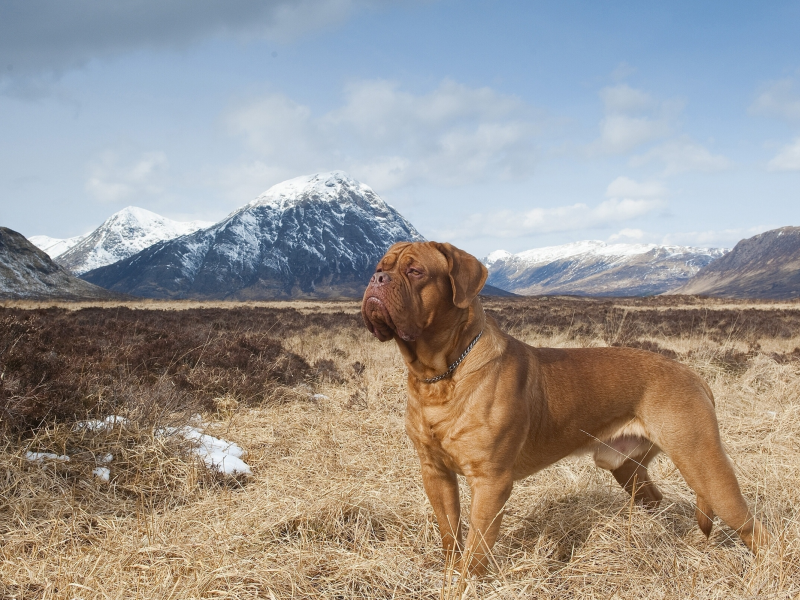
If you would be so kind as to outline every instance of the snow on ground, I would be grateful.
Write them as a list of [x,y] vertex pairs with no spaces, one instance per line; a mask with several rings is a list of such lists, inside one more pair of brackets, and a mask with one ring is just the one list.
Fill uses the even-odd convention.
[[114,415],[111,415],[99,420],[90,420],[79,422],[73,427],[75,431],[87,430],[90,431],[101,431],[113,428],[115,425],[126,426],[130,423],[126,418]]
[[26,460],[33,462],[43,463],[44,461],[49,460],[57,462],[68,462],[70,459],[70,457],[66,455],[58,455],[53,453],[39,452],[35,452],[27,451],[25,455]]
[[234,443],[204,433],[194,426],[185,426],[178,428],[166,428],[162,430],[165,435],[178,435],[195,443],[194,453],[203,460],[208,467],[216,470],[225,475],[252,475],[251,468],[241,459],[247,454],[241,447]]
[[105,482],[109,482],[110,478],[110,469],[106,467],[97,467],[93,469],[92,474],[99,479]]
[[[236,444],[204,433],[197,427],[188,425],[181,427],[167,427],[156,430],[157,436],[179,436],[193,443],[193,453],[202,460],[208,467],[225,475],[239,475],[252,476],[251,467],[242,459],[246,456],[246,451]],[[130,423],[125,417],[111,415],[101,419],[96,419],[79,422],[74,427],[74,431],[102,431],[118,426],[126,426]],[[25,457],[28,461],[42,463],[47,460],[51,461],[66,462],[70,460],[70,456],[48,453],[27,451]],[[98,465],[91,473],[106,483],[110,480],[110,468]],[[106,454],[95,458],[98,464],[107,464],[114,460],[114,455]]]

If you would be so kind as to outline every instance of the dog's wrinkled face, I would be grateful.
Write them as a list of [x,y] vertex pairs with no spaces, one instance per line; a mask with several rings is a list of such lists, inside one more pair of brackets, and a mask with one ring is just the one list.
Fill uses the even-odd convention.
[[406,242],[393,245],[379,263],[364,295],[362,306],[362,315],[367,328],[381,341],[387,341],[396,337],[408,342],[414,341],[435,322],[450,313],[466,308],[479,292],[488,274],[485,267],[474,257],[450,245],[433,242]]

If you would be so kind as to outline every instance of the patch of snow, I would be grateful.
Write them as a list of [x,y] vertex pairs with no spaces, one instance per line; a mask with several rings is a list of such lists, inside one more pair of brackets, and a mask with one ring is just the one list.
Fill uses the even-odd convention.
[[49,461],[62,462],[69,462],[70,457],[66,455],[59,455],[52,453],[27,451],[25,455],[26,460],[33,462],[37,462],[41,463],[47,460]]
[[130,423],[126,418],[115,415],[110,415],[103,419],[82,421],[75,424],[74,429],[76,431],[84,430],[95,431],[102,431],[107,429],[111,429],[117,425],[126,426]]
[[483,260],[484,265],[488,267],[497,261],[506,260],[512,257],[514,255],[509,252],[505,250],[497,250],[492,252],[486,257]]
[[110,479],[110,469],[106,467],[97,467],[93,469],[92,474],[99,479],[107,483]]
[[208,467],[216,470],[225,475],[241,475],[252,476],[251,467],[241,459],[247,455],[241,447],[236,444],[204,433],[196,427],[190,426],[176,428],[174,427],[165,428],[160,431],[163,435],[178,435],[195,443],[194,453],[203,460]]

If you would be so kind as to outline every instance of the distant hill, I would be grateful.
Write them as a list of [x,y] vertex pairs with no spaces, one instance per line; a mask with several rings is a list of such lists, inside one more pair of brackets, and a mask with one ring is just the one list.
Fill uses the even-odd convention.
[[0,299],[66,299],[70,300],[119,298],[120,294],[115,294],[77,278],[58,265],[43,251],[34,245],[19,233],[4,227],[0,227]]
[[84,274],[83,279],[112,290],[150,298],[232,299],[236,300],[360,297],[376,265],[387,249],[395,242],[424,239],[402,215],[386,203],[368,186],[352,179],[340,170],[296,178],[276,185],[217,224],[175,239],[157,243],[132,256]]
[[800,297],[800,227],[783,227],[740,241],[730,253],[703,268],[684,285],[669,292],[671,294],[690,294],[737,298],[790,299]]
[[[129,206],[112,215],[94,231],[81,238],[74,238],[62,241],[69,244],[74,240],[79,240],[57,256],[56,262],[78,276],[100,267],[108,265],[129,257],[158,242],[173,239],[209,226],[214,223],[201,221],[185,222],[174,221],[142,208]],[[54,244],[53,249],[60,247]],[[48,254],[53,255],[48,249]]]
[[483,260],[489,270],[488,284],[521,295],[643,296],[660,294],[683,284],[703,267],[722,257],[728,250],[647,244],[607,244],[601,241],[583,241],[559,246],[539,248],[515,254],[500,250],[492,253]]
[[519,295],[502,289],[491,285],[486,283],[479,294],[482,296],[512,297],[518,297]]
[[54,238],[44,235],[35,235],[27,238],[31,243],[47,253],[51,258],[55,258],[67,251],[87,237],[86,235],[77,236],[70,238],[63,239],[59,238]]

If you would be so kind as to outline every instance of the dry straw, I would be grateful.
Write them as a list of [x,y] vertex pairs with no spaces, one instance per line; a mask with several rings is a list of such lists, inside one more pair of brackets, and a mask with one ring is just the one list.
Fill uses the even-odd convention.
[[[0,453],[0,598],[623,598],[799,598],[800,590],[800,362],[790,358],[799,343],[795,331],[781,333],[787,309],[772,314],[773,328],[748,329],[748,319],[721,325],[701,316],[715,307],[694,304],[697,327],[665,335],[665,321],[646,322],[665,306],[637,305],[624,318],[553,301],[489,305],[504,326],[536,345],[651,344],[698,369],[715,392],[723,438],[736,467],[745,496],[775,534],[776,545],[755,560],[729,528],[717,522],[707,542],[694,521],[694,497],[668,458],[658,457],[650,471],[666,497],[657,511],[647,511],[633,504],[608,473],[583,460],[567,460],[517,484],[508,504],[500,538],[494,550],[492,577],[479,581],[461,581],[444,563],[436,524],[421,486],[416,456],[403,430],[405,373],[394,345],[377,343],[349,317],[315,321],[280,333],[284,348],[324,368],[321,374],[280,393],[280,401],[219,397],[203,413],[209,432],[244,446],[255,475],[248,481],[225,481],[197,463],[181,440],[155,435],[165,420],[186,421],[190,411],[177,408],[157,414],[128,402],[129,425],[100,432],[77,430],[67,422],[51,423],[23,436],[5,435]],[[71,453],[69,463],[35,464],[23,459],[25,450]],[[99,482],[90,474],[100,455],[113,454],[110,483]],[[469,507],[469,491],[462,485],[464,506]]]

